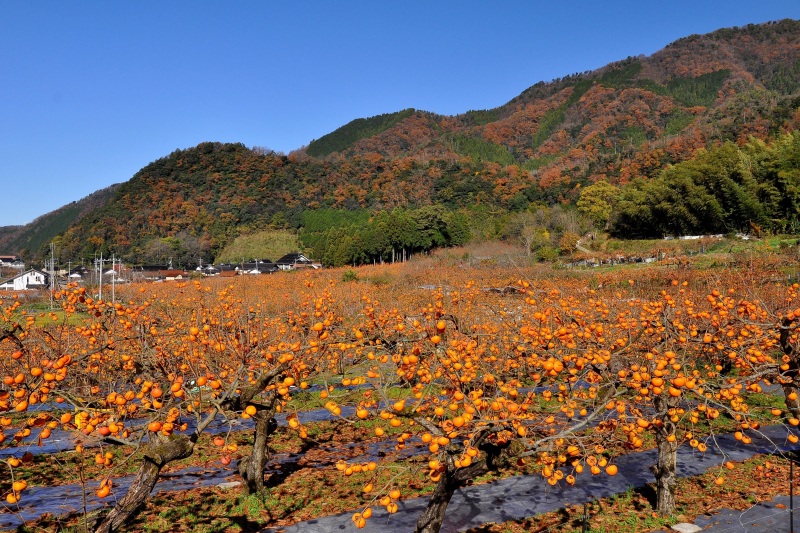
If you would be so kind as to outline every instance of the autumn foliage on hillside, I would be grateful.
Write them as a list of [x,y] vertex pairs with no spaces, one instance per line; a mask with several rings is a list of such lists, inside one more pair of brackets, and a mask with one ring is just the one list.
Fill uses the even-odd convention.
[[[667,168],[729,143],[741,148],[752,139],[770,142],[798,128],[798,79],[800,23],[788,20],[683,38],[649,57],[631,57],[599,69],[535,85],[499,108],[446,117],[414,109],[355,121],[287,156],[238,144],[203,143],[150,163],[116,191],[114,198],[73,225],[56,242],[65,257],[86,258],[98,253],[115,254],[135,263],[153,262],[161,256],[180,258],[185,265],[211,260],[236,236],[270,227],[300,228],[304,212],[324,208],[377,212],[438,206],[470,216],[476,208],[501,213],[525,211],[533,206],[575,203],[585,188],[601,181],[620,188],[659,177]],[[773,193],[745,190],[760,201]],[[752,221],[763,228],[765,220]],[[648,234],[664,233],[660,227]]]

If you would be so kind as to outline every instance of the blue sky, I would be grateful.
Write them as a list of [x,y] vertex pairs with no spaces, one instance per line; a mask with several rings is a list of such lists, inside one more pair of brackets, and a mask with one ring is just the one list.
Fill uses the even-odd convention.
[[5,195],[0,212],[0,225],[21,224],[106,186],[128,180],[138,169],[178,148],[188,148],[204,141],[236,142],[290,152],[356,118],[391,112],[411,107],[448,115],[500,106],[536,82],[596,68],[631,55],[651,54],[679,37],[721,28],[788,18],[800,19],[800,0],[587,1],[545,2],[535,0],[273,1],[140,0],[129,2],[44,0],[35,2],[12,0],[0,4],[0,180]]

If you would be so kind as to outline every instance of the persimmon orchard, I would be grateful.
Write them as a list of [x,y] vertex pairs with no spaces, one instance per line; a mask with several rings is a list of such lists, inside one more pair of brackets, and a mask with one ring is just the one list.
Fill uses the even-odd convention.
[[[253,452],[239,463],[248,491],[262,488],[266,445],[271,429],[273,416],[285,403],[291,387],[307,388],[306,379],[329,362],[328,354],[338,354],[310,339],[327,336],[315,331],[314,320],[333,328],[337,320],[329,306],[330,295],[323,290],[315,297],[305,290],[312,286],[272,287],[276,291],[286,290],[274,304],[247,293],[250,287],[215,284],[214,288],[197,283],[169,287],[151,285],[131,292],[125,304],[92,300],[83,288],[71,287],[54,295],[62,307],[62,319],[55,312],[38,317],[26,314],[18,300],[4,309],[3,352],[2,370],[6,387],[0,408],[19,415],[1,419],[5,427],[19,427],[14,440],[20,441],[39,428],[38,440],[45,440],[55,428],[80,431],[78,451],[84,453],[84,443],[101,444],[95,460],[113,472],[114,464],[102,448],[121,444],[141,453],[139,471],[130,489],[97,525],[98,532],[116,530],[142,506],[155,484],[162,467],[173,461],[190,456],[200,435],[218,418],[253,418],[255,423]],[[222,460],[228,462],[237,445],[220,440]],[[109,476],[97,493],[102,497],[113,491],[113,477]],[[15,504],[25,493],[15,485],[6,500]],[[29,419],[21,415],[36,407]],[[313,367],[308,365],[310,355],[314,356]],[[13,477],[14,461],[8,463]]]
[[[253,420],[252,450],[244,457],[232,438],[233,425],[212,439],[224,464],[236,459],[246,493],[263,491],[268,444],[276,429],[275,414],[282,411],[292,432],[310,438],[293,397],[299,391],[343,423],[369,422],[376,438],[391,438],[396,449],[423,444],[425,461],[346,461],[344,454],[335,466],[342,476],[361,483],[364,506],[353,514],[354,527],[363,527],[379,504],[392,514],[404,492],[400,473],[427,478],[435,485],[426,510],[418,519],[417,532],[439,531],[453,491],[494,470],[535,469],[551,484],[574,484],[582,476],[617,474],[616,457],[629,451],[656,446],[657,512],[673,512],[677,447],[685,442],[702,452],[715,446],[715,434],[733,431],[744,444],[766,419],[786,425],[788,440],[798,441],[789,428],[800,424],[797,322],[800,318],[797,286],[770,280],[769,272],[753,267],[745,275],[737,270],[698,271],[644,268],[592,277],[578,273],[549,274],[517,272],[511,280],[489,269],[414,270],[409,267],[389,266],[377,269],[383,282],[343,282],[339,271],[124,287],[115,303],[93,299],[87,290],[73,286],[54,294],[59,310],[35,314],[18,300],[8,300],[0,324],[0,371],[5,385],[0,397],[2,427],[15,433],[4,446],[47,440],[55,429],[74,433],[77,451],[103,467],[97,477],[99,498],[114,494],[120,464],[138,460],[138,472],[130,489],[93,525],[97,531],[116,531],[142,508],[166,464],[191,456],[202,434],[241,418]],[[8,459],[6,503],[11,509],[24,498],[30,480],[18,479],[21,456]],[[771,382],[783,386],[787,407],[750,400],[772,393]],[[108,450],[125,449],[122,461]],[[724,466],[717,480],[724,483]]]
[[[749,443],[748,430],[757,430],[745,392],[760,392],[764,379],[779,379],[788,367],[776,350],[781,334],[790,332],[778,309],[796,298],[796,286],[760,294],[773,300],[753,299],[750,282],[732,275],[727,280],[693,275],[693,282],[665,279],[662,272],[655,271],[637,280],[616,280],[617,290],[602,292],[560,283],[559,288],[547,288],[547,283],[518,282],[519,298],[514,310],[505,310],[507,304],[467,285],[463,291],[434,292],[428,305],[400,317],[394,308],[375,318],[373,307],[366,307],[364,330],[380,330],[380,353],[366,377],[377,393],[362,405],[393,426],[404,426],[398,446],[415,436],[430,444],[429,476],[438,484],[427,511],[419,520],[416,531],[438,531],[453,490],[491,469],[501,457],[535,457],[549,483],[572,483],[586,468],[593,474],[616,474],[608,448],[641,449],[646,441],[659,447],[658,462],[651,468],[657,480],[657,511],[666,514],[673,513],[677,447],[684,441],[702,452],[714,443],[713,435],[735,425],[737,438]],[[413,395],[404,402],[391,402],[385,388],[399,379],[409,384]],[[377,500],[391,511],[393,497]],[[363,524],[364,512],[354,515],[356,525]],[[773,408],[776,418],[784,413]],[[797,425],[795,416],[787,424]]]

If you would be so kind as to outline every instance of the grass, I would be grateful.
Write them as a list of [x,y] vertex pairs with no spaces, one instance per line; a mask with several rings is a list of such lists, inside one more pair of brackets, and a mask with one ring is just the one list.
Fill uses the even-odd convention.
[[[364,475],[345,476],[331,466],[342,457],[353,463],[362,461],[367,447],[379,440],[374,435],[375,419],[349,423],[340,420],[308,425],[310,441],[302,442],[293,431],[281,427],[270,441],[273,451],[301,454],[267,477],[268,490],[261,496],[245,496],[240,489],[199,488],[194,490],[154,496],[143,513],[128,528],[133,531],[254,531],[267,526],[278,526],[329,514],[354,510],[369,504],[370,500],[361,490],[368,477]],[[678,513],[673,517],[659,517],[652,514],[652,487],[632,490],[612,498],[595,502],[589,507],[591,531],[645,531],[658,528],[716,505],[748,505],[770,495],[751,485],[770,485],[768,475],[778,478],[773,466],[779,459],[768,459],[758,463],[746,463],[740,467],[744,474],[726,473],[727,483],[722,489],[712,483],[720,471],[713,471],[708,479],[683,486]],[[420,471],[420,462],[429,460],[427,454],[397,461],[391,452],[379,462],[388,468],[380,469],[374,480],[376,487],[401,486],[405,497],[429,494],[433,484]],[[36,458],[16,471],[32,484],[76,483],[79,460],[75,453]],[[571,506],[549,514],[497,526],[497,531],[574,531],[580,529],[581,506]],[[216,465],[221,454],[208,437],[203,435],[192,457],[169,465],[168,470],[177,470],[190,465]],[[141,455],[130,448],[113,448],[116,476],[133,472]],[[331,396],[341,405],[353,405],[364,399],[364,389],[340,389],[341,375],[330,378],[338,386]],[[319,408],[324,401],[316,394],[298,390],[289,406],[290,411]],[[63,519],[44,518],[35,523],[43,530],[54,530],[53,524],[64,525],[65,531],[80,531],[80,515]],[[532,461],[522,465],[476,479],[477,483],[524,473],[536,473],[540,467]],[[747,403],[759,414],[772,406],[782,407],[782,399],[768,395],[751,395]],[[250,432],[231,433],[229,442],[237,442],[239,458],[249,452]],[[93,464],[95,450],[88,450],[83,467],[88,477],[96,477],[107,471]],[[388,386],[385,394],[392,399],[406,398],[410,393],[409,387]],[[732,431],[734,422],[722,416],[714,426],[719,431]],[[340,446],[345,444],[354,446],[335,452],[324,450],[325,445]],[[366,362],[351,374],[363,374],[371,363]],[[386,435],[395,437],[402,429],[393,427]],[[53,460],[69,467],[53,469]],[[130,463],[122,464],[126,454],[133,454]],[[622,453],[621,449],[609,449],[607,454]],[[495,531],[490,525],[476,531]],[[704,500],[706,491],[715,496]],[[375,282],[365,275],[363,282]],[[543,401],[539,406],[543,409],[549,405]]]
[[267,258],[274,261],[289,253],[299,250],[299,243],[296,234],[287,230],[272,229],[239,236],[221,251],[217,258],[218,262],[231,263],[237,263],[254,259],[263,259]]
[[67,315],[61,308],[60,302],[54,300],[52,309],[49,301],[40,301],[24,305],[22,309],[27,316],[34,317],[34,324],[39,327],[48,325],[65,323],[71,325],[80,325],[88,316],[87,314],[78,312]]
[[654,254],[660,252],[676,255],[687,255],[690,253],[698,253],[704,250],[709,251],[725,239],[708,238],[693,240],[682,240],[678,239],[668,240],[659,239],[627,240],[622,240],[610,238],[604,241],[600,240],[599,245],[604,249],[600,250],[609,253],[619,253],[625,255],[643,255]]
[[706,237],[698,239],[649,239],[627,240],[598,235],[594,241],[587,241],[582,244],[598,252],[615,253],[626,255],[643,255],[661,252],[674,255],[704,254],[721,254],[726,255],[746,253],[764,253],[784,251],[797,246],[798,241],[796,236],[783,235],[769,236],[759,239],[746,240],[736,237]]

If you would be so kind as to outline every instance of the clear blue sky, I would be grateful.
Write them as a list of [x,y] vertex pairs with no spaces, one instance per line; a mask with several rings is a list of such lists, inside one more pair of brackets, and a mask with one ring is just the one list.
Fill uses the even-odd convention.
[[354,119],[412,107],[447,115],[502,105],[536,82],[596,68],[631,55],[650,54],[682,36],[728,27],[788,18],[800,19],[800,0],[539,1],[467,0],[276,1],[139,0],[126,2],[11,0],[0,3],[0,182],[3,192],[0,225],[21,224],[108,185],[128,180],[138,169],[178,148],[188,148],[204,141],[236,142],[290,152]]

